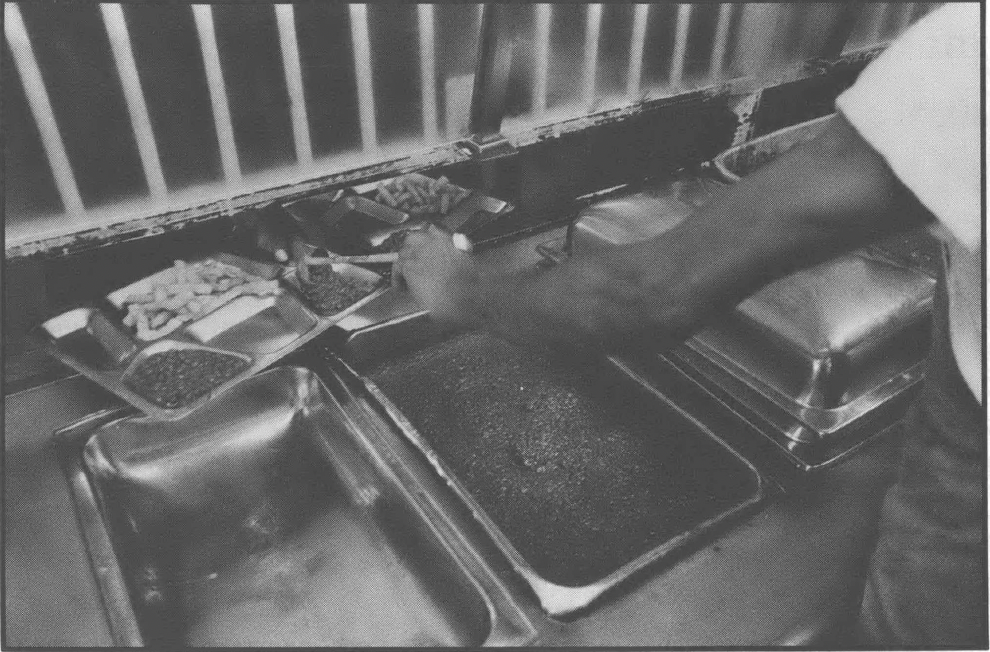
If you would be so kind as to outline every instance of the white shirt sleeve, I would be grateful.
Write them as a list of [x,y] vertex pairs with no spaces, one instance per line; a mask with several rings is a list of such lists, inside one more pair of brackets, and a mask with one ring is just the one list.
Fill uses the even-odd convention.
[[918,21],[865,68],[854,85],[837,99],[837,108],[868,143],[882,155],[900,180],[961,244],[971,251],[979,251],[981,241],[980,166],[980,8],[978,2],[947,4]]

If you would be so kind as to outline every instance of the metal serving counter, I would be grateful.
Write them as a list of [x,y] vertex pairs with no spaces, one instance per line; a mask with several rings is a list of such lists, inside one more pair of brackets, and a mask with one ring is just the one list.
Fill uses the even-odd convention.
[[[896,438],[883,437],[842,465],[818,475],[812,485],[777,498],[742,524],[662,568],[647,570],[583,615],[567,623],[535,618],[539,633],[532,643],[544,645],[757,645],[799,643],[813,639],[844,616],[860,589],[866,556],[871,546],[884,487],[893,479]],[[104,609],[80,533],[67,487],[51,446],[51,431],[117,401],[81,377],[73,377],[7,397],[5,420],[5,566],[6,606],[5,643],[10,646],[78,647],[112,645]],[[531,598],[525,605],[531,615],[539,611]]]
[[[663,560],[663,564],[650,564],[610,590],[588,608],[563,620],[548,617],[541,608],[538,600],[495,547],[485,548],[485,557],[532,627],[524,643],[557,646],[598,645],[757,645],[803,643],[816,640],[847,616],[855,605],[885,486],[893,479],[897,438],[879,437],[843,464],[824,471],[811,481],[769,498],[760,510]],[[89,646],[112,645],[107,617],[82,538],[67,486],[51,443],[53,431],[105,407],[118,405],[120,401],[78,376],[8,396],[5,417],[6,644],[12,646]],[[508,265],[530,265],[538,258],[531,240],[484,253]],[[703,415],[704,427],[719,436],[728,429],[716,414]]]

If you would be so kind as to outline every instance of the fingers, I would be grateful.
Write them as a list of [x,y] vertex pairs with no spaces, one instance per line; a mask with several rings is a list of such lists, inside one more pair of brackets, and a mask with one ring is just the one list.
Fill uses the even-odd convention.
[[[292,261],[297,267],[297,273],[301,281],[309,283],[310,279],[308,268],[306,261],[308,253],[307,247],[303,238],[297,235],[293,235],[289,240],[289,245]],[[288,255],[285,259],[288,260]]]
[[402,271],[402,267],[401,260],[396,260],[392,267],[391,276],[391,287],[397,290],[406,291],[408,287]]

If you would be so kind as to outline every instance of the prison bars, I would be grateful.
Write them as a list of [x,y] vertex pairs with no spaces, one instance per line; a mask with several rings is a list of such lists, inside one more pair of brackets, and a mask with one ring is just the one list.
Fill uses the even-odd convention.
[[[5,3],[5,33],[66,214],[80,218],[86,212],[19,6],[15,3]],[[169,196],[122,6],[118,4],[101,4],[100,9],[111,47],[150,196],[161,201]],[[241,183],[242,175],[210,5],[199,4],[191,6],[205,69],[224,178],[228,185]],[[313,158],[293,6],[280,4],[273,6],[279,36],[297,161],[302,167],[312,164]],[[353,49],[362,150],[373,154],[378,147],[368,6],[354,3],[348,7]],[[428,141],[438,141],[436,47],[433,5],[417,5],[423,137]],[[589,4],[586,9],[583,59],[580,96],[582,105],[589,108],[595,100],[603,4]],[[553,5],[536,4],[536,67],[532,92],[534,112],[541,113],[547,109],[548,65]],[[651,5],[639,4],[634,7],[625,94],[633,101],[641,95],[643,60]],[[712,82],[723,77],[735,8],[730,2],[719,6],[707,75]],[[679,4],[668,81],[674,91],[682,86],[693,8],[692,4]],[[872,15],[869,36],[878,41],[892,22],[896,31],[902,30],[922,11],[924,3],[889,5]],[[770,6],[757,21],[763,27],[776,27],[777,8]],[[766,55],[769,45],[764,43],[757,54]],[[753,6],[740,6],[744,14]]]

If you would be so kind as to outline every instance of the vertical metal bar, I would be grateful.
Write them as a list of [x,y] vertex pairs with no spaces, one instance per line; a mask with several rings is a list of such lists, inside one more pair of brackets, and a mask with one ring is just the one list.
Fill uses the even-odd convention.
[[714,42],[709,68],[709,74],[712,81],[720,79],[723,75],[725,56],[727,48],[730,27],[734,5],[730,3],[721,3],[719,7],[719,11]]
[[602,4],[588,4],[586,10],[585,43],[582,82],[582,105],[589,108],[594,100],[598,61],[598,53],[601,29],[602,9]]
[[757,2],[742,4],[742,11],[733,59],[734,72],[746,76],[762,74],[772,65],[779,38],[778,29],[786,16],[787,6],[778,4]]
[[863,4],[859,3],[824,4],[821,21],[825,26],[818,39],[811,39],[817,44],[817,49],[809,54],[827,59],[835,59],[839,57],[856,28],[864,9]]
[[349,4],[349,11],[356,79],[358,95],[358,103],[362,146],[365,151],[375,150],[378,146],[373,87],[367,5],[363,4]]
[[533,114],[540,115],[546,112],[547,105],[548,68],[550,31],[552,16],[552,5],[546,4],[536,4],[535,9],[535,38],[533,100]]
[[294,15],[294,8],[292,4],[277,4],[273,6],[276,14],[283,64],[290,103],[291,119],[297,160],[302,166],[310,165],[313,161],[310,133],[301,71],[301,67]]
[[434,12],[433,5],[420,3],[417,7],[420,54],[420,77],[422,116],[424,137],[429,143],[439,140],[437,109],[436,65],[435,44]]
[[643,55],[645,44],[645,36],[650,5],[646,4],[636,4],[630,44],[626,91],[627,96],[631,100],[637,99],[640,93],[642,70]]
[[882,3],[870,6],[873,10],[871,13],[871,20],[870,29],[865,40],[869,44],[878,43],[883,35],[883,29],[886,22],[886,18],[891,8],[890,3]]
[[134,58],[125,18],[121,4],[99,4],[105,26],[108,33],[117,69],[125,96],[127,106],[144,173],[151,195],[157,198],[164,198],[168,193],[162,170],[158,151]]
[[502,121],[504,114],[517,32],[516,17],[517,5],[486,3],[483,7],[477,58],[472,94],[469,130],[476,141],[499,140]]
[[894,35],[895,37],[900,34],[910,26],[914,13],[916,3],[905,3],[899,6],[900,14],[897,21],[896,31]]
[[674,49],[669,78],[669,83],[672,88],[676,89],[680,87],[682,83],[685,61],[688,35],[693,6],[689,4],[678,4]]
[[233,131],[225,84],[220,63],[211,5],[191,5],[200,42],[219,145],[222,166],[228,182],[239,182],[242,177]]
[[85,211],[75,178],[56,121],[19,7],[15,2],[4,3],[4,32],[11,49],[15,65],[21,78],[32,114],[38,128],[50,167],[66,213],[75,217],[82,217]]

